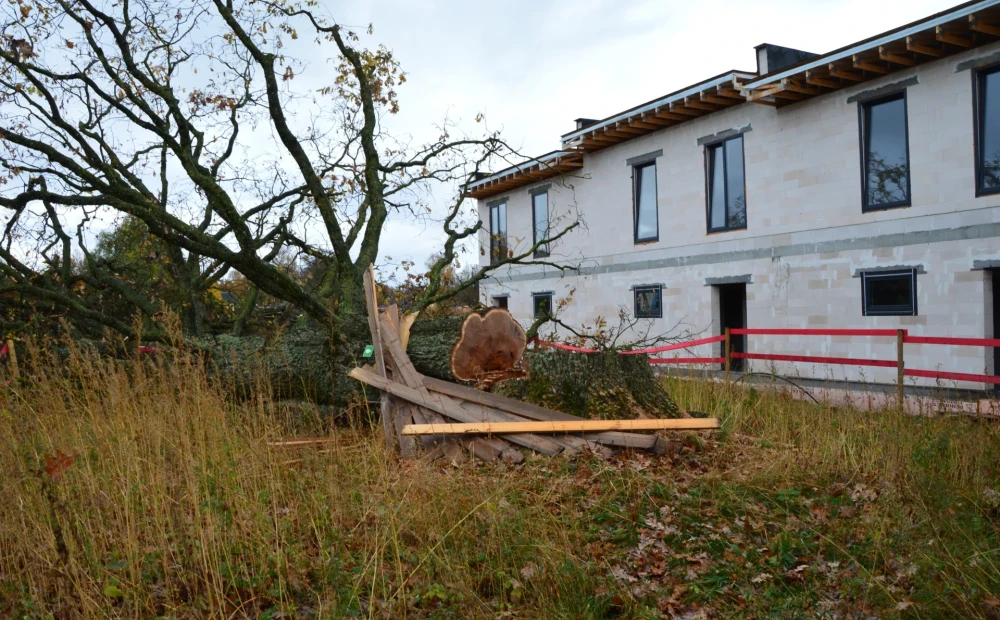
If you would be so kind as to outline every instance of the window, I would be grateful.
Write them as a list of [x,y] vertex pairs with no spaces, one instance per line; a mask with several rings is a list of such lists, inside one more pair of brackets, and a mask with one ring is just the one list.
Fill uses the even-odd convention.
[[744,169],[743,136],[739,136],[708,146],[706,151],[707,165],[708,231],[712,232],[745,229],[747,225]]
[[546,293],[532,293],[533,305],[533,315],[536,319],[551,315],[553,308],[553,295],[550,291]]
[[975,74],[976,138],[976,187],[977,195],[988,194],[1000,192],[1000,64],[980,71]]
[[910,183],[905,91],[885,98],[860,103],[861,125],[863,185],[863,212],[910,205]]
[[633,166],[634,220],[634,239],[636,243],[658,241],[658,218],[657,207],[656,166],[655,161]]
[[634,288],[634,314],[636,318],[662,318],[662,290],[661,286],[643,286]]
[[493,297],[493,303],[494,307],[505,309],[508,309],[508,296],[499,296],[497,297]]
[[507,257],[507,234],[506,203],[495,204],[490,206],[490,263],[495,264]]
[[[548,238],[549,232],[548,193],[546,192],[532,194],[533,231],[534,229],[533,245]],[[545,257],[549,256],[549,244],[545,243],[534,250],[534,257]]]
[[862,286],[863,316],[917,316],[916,287],[916,270],[911,269],[897,271],[885,272],[869,272],[861,274]]

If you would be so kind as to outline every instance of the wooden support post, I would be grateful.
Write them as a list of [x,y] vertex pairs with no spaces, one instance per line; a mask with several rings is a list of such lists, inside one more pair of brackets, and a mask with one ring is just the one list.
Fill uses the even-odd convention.
[[7,344],[8,354],[10,358],[10,363],[9,363],[12,376],[15,380],[19,378],[19,370],[17,357],[14,342],[12,339],[8,339]]
[[897,401],[899,410],[902,414],[904,410],[904,394],[905,378],[904,355],[904,339],[906,332],[902,329],[897,329]]
[[731,365],[731,339],[730,328],[726,327],[724,331],[724,338],[725,378],[725,384],[728,389],[731,385],[730,381]]
[[[369,265],[363,276],[365,299],[371,338],[374,349],[375,369],[378,374],[383,377],[387,376],[383,355],[379,324],[378,306],[373,265]],[[380,398],[380,419],[385,437],[386,446],[392,449],[398,445],[398,439],[393,422],[392,407],[388,394],[383,393]]]

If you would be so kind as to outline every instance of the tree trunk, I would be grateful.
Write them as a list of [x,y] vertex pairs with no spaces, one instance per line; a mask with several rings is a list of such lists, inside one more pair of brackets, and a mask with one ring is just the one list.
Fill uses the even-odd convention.
[[627,419],[640,417],[659,418],[674,418],[680,416],[679,409],[651,368],[647,355],[622,355],[616,352],[586,354],[550,351],[528,352],[525,357],[529,372],[528,379],[512,379],[501,383],[493,390],[503,395],[578,416],[601,419]]

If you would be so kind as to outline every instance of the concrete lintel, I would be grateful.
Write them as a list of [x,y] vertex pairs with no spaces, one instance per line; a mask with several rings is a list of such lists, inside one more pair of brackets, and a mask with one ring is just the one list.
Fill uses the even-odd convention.
[[743,134],[753,130],[750,123],[741,127],[732,128],[709,135],[701,137],[697,139],[697,146],[701,146],[729,139]]
[[663,155],[663,149],[633,157],[626,160],[626,165],[630,167],[650,162]]
[[914,85],[919,83],[917,75],[912,77],[876,88],[860,92],[847,98],[846,103],[852,103],[877,98],[883,95],[887,95]]
[[743,275],[720,277],[711,277],[705,279],[705,286],[713,286],[731,284],[752,284],[752,274],[743,274]]
[[540,186],[533,187],[528,190],[530,195],[534,196],[540,194],[547,193],[552,186],[552,183],[548,183]]
[[962,72],[971,69],[975,69],[995,63],[1000,62],[1000,50],[986,55],[964,61],[957,64],[955,70],[956,73]]
[[1000,268],[1000,259],[994,259],[990,260],[977,260],[973,261],[973,265],[972,270],[974,271],[990,269],[995,269]]
[[858,268],[852,277],[858,278],[862,276],[862,274],[871,274],[913,270],[917,274],[925,274],[927,273],[923,265],[895,265],[897,266],[874,267]]
[[507,203],[509,196],[505,196],[503,197],[494,199],[486,202],[486,206],[491,207]]
[[629,290],[633,291],[637,289],[651,288],[655,288],[657,287],[661,289],[666,289],[666,283],[646,283],[644,284],[636,284],[630,287]]

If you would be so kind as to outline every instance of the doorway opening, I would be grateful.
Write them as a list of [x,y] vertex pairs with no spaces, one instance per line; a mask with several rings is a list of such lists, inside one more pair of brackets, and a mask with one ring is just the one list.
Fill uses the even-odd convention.
[[[733,329],[742,329],[747,327],[746,298],[746,283],[741,283],[717,285],[720,315],[720,335],[725,335],[726,328]],[[746,352],[746,335],[730,335],[730,349],[732,353],[741,353]],[[731,359],[731,371],[743,372],[744,367],[744,359]]]

